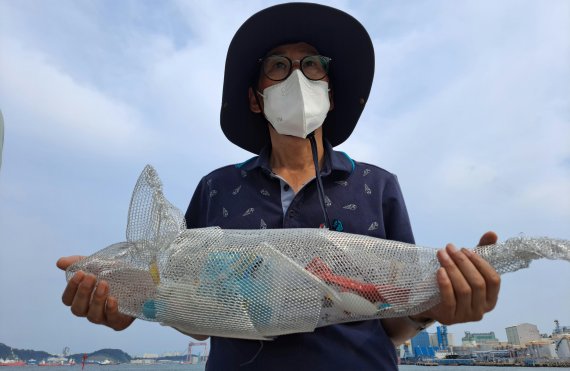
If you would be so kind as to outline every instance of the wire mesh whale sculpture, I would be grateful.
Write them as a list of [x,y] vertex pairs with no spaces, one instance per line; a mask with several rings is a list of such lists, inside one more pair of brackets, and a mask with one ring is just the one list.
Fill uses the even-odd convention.
[[[155,170],[147,164],[137,181],[130,204],[125,242],[114,244],[70,266],[65,273],[68,280],[79,270],[93,274],[100,280],[109,281],[110,294],[118,299],[119,311],[128,315],[174,327],[186,333],[265,340],[284,334],[313,331],[317,327],[346,322],[417,314],[436,305],[440,299],[435,273],[440,266],[434,249],[366,236],[320,229],[285,229],[229,230],[216,227],[187,229],[183,214],[164,197],[161,182]],[[477,247],[474,251],[483,257],[501,274],[526,268],[532,260],[544,258],[570,261],[570,240],[516,237],[499,244]]]

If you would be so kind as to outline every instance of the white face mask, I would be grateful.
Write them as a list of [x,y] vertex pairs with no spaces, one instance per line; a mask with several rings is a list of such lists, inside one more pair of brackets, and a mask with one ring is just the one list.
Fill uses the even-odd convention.
[[320,80],[314,81],[307,79],[299,69],[293,71],[287,79],[277,84],[264,89],[263,94],[260,93],[264,100],[264,112],[265,116],[279,134],[288,135],[304,138],[309,134],[322,125],[330,108],[328,82]]

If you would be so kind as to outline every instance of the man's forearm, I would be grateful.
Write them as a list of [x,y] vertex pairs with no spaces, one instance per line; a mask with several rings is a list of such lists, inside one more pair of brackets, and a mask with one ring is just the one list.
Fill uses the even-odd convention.
[[412,316],[409,317],[393,318],[385,318],[381,320],[385,331],[395,345],[398,346],[402,344],[407,340],[415,336],[417,333],[433,324],[433,321],[428,318],[424,318]]
[[191,337],[194,339],[201,341],[204,341],[208,339],[210,337],[206,335],[191,334],[181,330],[174,327],[173,327],[174,329],[183,334]]

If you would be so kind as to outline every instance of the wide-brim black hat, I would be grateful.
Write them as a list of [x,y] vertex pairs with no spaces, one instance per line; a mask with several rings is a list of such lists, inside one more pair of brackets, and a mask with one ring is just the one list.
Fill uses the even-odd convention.
[[224,133],[229,140],[240,147],[256,154],[270,141],[267,122],[263,114],[250,112],[247,88],[255,85],[260,72],[258,60],[274,47],[288,43],[305,42],[317,48],[320,54],[332,58],[329,73],[330,85],[333,92],[334,109],[328,113],[323,126],[324,137],[334,146],[344,142],[351,134],[363,110],[369,95],[374,75],[374,51],[370,36],[360,22],[350,15],[337,9],[323,5],[307,3],[287,3],[266,8],[250,17],[238,30],[231,41],[226,58],[221,113],[221,126]]

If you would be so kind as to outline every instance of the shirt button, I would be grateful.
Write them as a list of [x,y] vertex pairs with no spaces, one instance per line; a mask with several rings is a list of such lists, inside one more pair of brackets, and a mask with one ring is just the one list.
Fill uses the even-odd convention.
[[283,186],[283,190],[285,191],[288,191],[290,187],[288,184],[286,184]]

